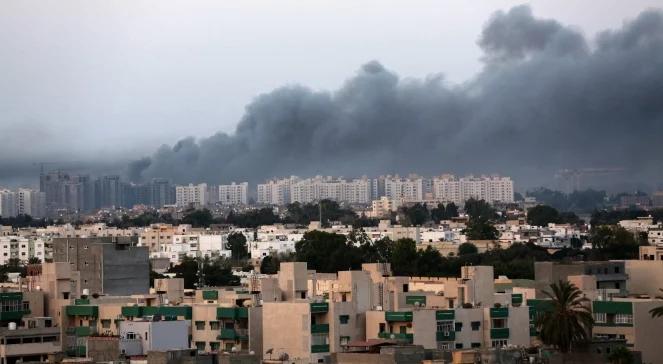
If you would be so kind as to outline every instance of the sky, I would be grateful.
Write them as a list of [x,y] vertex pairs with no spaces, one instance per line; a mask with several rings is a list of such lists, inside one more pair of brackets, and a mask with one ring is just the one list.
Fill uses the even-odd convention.
[[[233,134],[247,107],[259,96],[285,85],[304,85],[313,90],[338,90],[365,63],[375,60],[404,79],[420,79],[441,74],[449,87],[469,82],[484,69],[482,48],[476,43],[494,11],[507,11],[523,2],[511,1],[211,1],[61,1],[3,0],[0,5],[0,168],[7,165],[5,174],[0,171],[0,184],[19,180],[40,162],[61,163],[103,161],[115,166],[151,154],[162,144],[173,145],[187,137],[206,138],[218,132]],[[663,1],[600,1],[574,0],[570,1],[534,1],[527,3],[536,17],[553,19],[590,39],[603,29],[618,28],[647,8],[663,7]]]

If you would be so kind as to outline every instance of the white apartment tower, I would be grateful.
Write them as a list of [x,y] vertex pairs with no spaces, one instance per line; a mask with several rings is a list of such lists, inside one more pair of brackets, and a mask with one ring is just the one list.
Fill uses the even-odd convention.
[[406,178],[402,178],[397,175],[395,176],[389,176],[385,177],[385,196],[391,199],[406,202],[419,202],[424,200],[424,178],[417,176],[410,176]]
[[0,189],[0,216],[5,217],[13,217],[17,215],[16,206],[16,193],[10,190],[6,189]]
[[218,185],[218,201],[223,205],[246,205],[248,201],[247,195],[248,195],[248,182],[237,183],[233,182],[229,185]]
[[191,184],[187,186],[176,186],[176,205],[179,207],[193,206],[198,207],[206,206],[209,202],[209,196],[208,187],[206,183],[205,183],[195,185]]
[[315,176],[317,177],[301,180],[291,185],[291,198],[292,202],[308,203],[325,199],[356,204],[367,204],[371,202],[371,192],[372,184],[371,180],[365,177],[348,181],[342,178]]
[[16,203],[16,213],[19,214],[28,215],[39,218],[44,216],[45,210],[45,193],[34,190],[25,188],[19,188],[16,195],[17,196]]
[[463,177],[459,179],[452,175],[443,175],[433,179],[433,194],[436,200],[443,201],[453,202],[457,204],[462,204],[470,198],[481,199],[491,203],[496,202],[505,202],[509,203],[514,201],[513,182],[510,177],[490,176],[485,176],[477,177],[471,176]]
[[269,180],[262,184],[257,185],[257,204],[282,205],[286,205],[292,201],[290,197],[291,189],[291,184],[295,183],[300,179],[295,176],[291,176],[290,178],[276,179]]

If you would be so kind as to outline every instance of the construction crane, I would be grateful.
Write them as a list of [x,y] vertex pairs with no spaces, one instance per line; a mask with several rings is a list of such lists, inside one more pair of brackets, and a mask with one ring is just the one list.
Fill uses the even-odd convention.
[[610,168],[589,168],[567,169],[559,169],[554,176],[556,179],[561,180],[565,185],[565,190],[569,193],[575,190],[580,190],[581,184],[581,178],[592,176],[602,176],[611,175],[624,172],[624,169],[620,167],[614,167]]

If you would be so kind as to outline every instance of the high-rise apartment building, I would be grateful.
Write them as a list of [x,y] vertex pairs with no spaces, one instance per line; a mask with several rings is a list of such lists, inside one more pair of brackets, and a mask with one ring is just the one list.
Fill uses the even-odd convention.
[[16,205],[16,214],[29,215],[33,217],[40,218],[44,216],[45,212],[45,194],[35,190],[24,188],[19,188],[16,195],[17,196]]
[[17,215],[16,206],[16,193],[10,190],[6,189],[0,189],[0,217],[13,217]]
[[291,185],[297,182],[300,179],[294,175],[288,178],[269,180],[262,184],[257,184],[257,204],[284,205],[291,202]]
[[407,202],[418,202],[424,200],[424,180],[421,176],[412,175],[406,178],[402,178],[397,175],[395,176],[389,176],[385,177],[385,196],[391,199]]
[[248,182],[237,183],[233,182],[229,185],[218,185],[218,202],[224,205],[246,205],[248,201]]
[[372,185],[371,180],[365,177],[348,181],[344,179],[339,178],[316,176],[317,177],[297,181],[291,185],[291,202],[308,203],[326,199],[340,202],[344,202],[360,204],[368,204],[371,200],[371,189]]
[[484,176],[478,177],[470,176],[458,178],[452,175],[444,175],[433,179],[433,195],[436,200],[453,202],[460,205],[470,198],[482,199],[488,202],[514,202],[513,182],[509,177],[491,176]]
[[183,207],[190,206],[199,207],[206,206],[209,202],[209,196],[208,185],[205,183],[195,185],[191,184],[187,186],[176,186],[176,205],[179,207]]

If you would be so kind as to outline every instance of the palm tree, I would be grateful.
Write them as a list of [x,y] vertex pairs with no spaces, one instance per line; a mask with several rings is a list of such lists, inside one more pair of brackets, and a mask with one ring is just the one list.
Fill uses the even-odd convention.
[[564,356],[571,350],[573,345],[586,342],[590,339],[593,318],[590,309],[590,300],[583,296],[582,291],[573,284],[567,281],[560,281],[550,285],[550,291],[543,291],[544,295],[550,299],[550,309],[540,314],[537,324],[540,333],[540,337],[543,343],[557,347]]
[[634,361],[633,355],[630,350],[623,346],[619,346],[610,353],[607,358],[611,364],[632,364]]
[[[654,318],[655,318],[663,316],[663,306],[659,306],[650,310],[649,312],[653,319]],[[663,291],[663,289],[658,289],[662,291]]]

